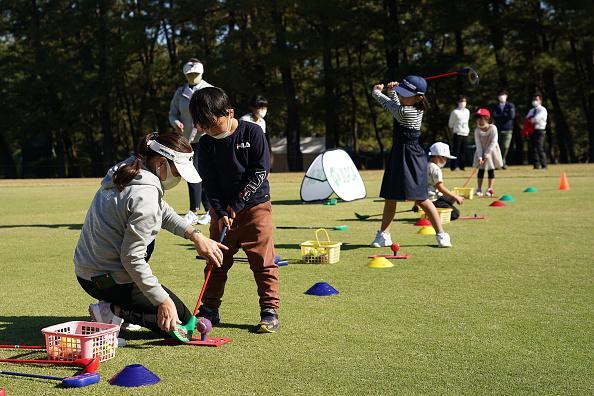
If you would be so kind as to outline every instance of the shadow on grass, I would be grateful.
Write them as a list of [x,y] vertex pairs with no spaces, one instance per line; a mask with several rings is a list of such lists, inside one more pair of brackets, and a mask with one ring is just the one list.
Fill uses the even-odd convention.
[[44,345],[45,345],[44,337],[41,332],[42,328],[61,323],[72,321],[84,321],[88,320],[88,316],[80,317],[41,316],[0,316],[0,344]]
[[83,225],[84,224],[18,224],[16,225],[0,225],[0,229],[19,228],[52,228],[50,229],[66,228],[72,230],[81,230]]

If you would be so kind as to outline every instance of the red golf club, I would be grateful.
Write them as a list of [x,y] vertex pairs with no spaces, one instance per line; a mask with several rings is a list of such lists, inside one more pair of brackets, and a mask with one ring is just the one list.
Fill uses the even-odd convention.
[[99,366],[100,358],[101,357],[97,356],[93,358],[82,358],[76,359],[72,361],[61,361],[41,359],[0,359],[0,363],[7,363],[30,364],[49,364],[61,366],[78,367],[82,369],[84,373],[92,373],[96,371]]
[[467,75],[469,82],[475,87],[479,85],[479,76],[477,72],[473,69],[469,67],[463,67],[457,71],[449,72],[432,76],[427,77],[423,78],[428,81],[441,78],[458,75]]
[[46,349],[45,346],[34,346],[28,345],[10,344],[2,344],[1,346],[0,344],[0,349],[26,349],[37,350]]

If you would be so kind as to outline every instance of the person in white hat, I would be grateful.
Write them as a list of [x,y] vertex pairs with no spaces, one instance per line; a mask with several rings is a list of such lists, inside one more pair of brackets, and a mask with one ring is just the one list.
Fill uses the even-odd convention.
[[[202,62],[195,58],[191,58],[184,65],[182,69],[184,75],[187,81],[187,83],[177,89],[170,103],[169,122],[175,130],[181,133],[192,145],[193,151],[197,152],[197,143],[198,139],[202,133],[194,126],[191,115],[189,111],[189,102],[194,92],[203,88],[213,86],[203,79],[204,67]],[[190,204],[188,213],[185,215],[185,219],[192,224],[210,224],[210,219],[209,211],[211,207],[209,203],[206,191],[203,190],[201,183],[188,183]],[[200,209],[201,201],[204,207],[205,213],[199,217],[197,213]],[[195,162],[195,167],[197,167],[197,158]]]
[[464,197],[453,193],[444,185],[442,169],[446,164],[448,159],[457,159],[450,154],[450,150],[448,145],[442,142],[438,142],[431,145],[429,153],[430,159],[428,163],[428,197],[433,203],[436,208],[445,208],[452,209],[451,220],[456,220],[459,216],[459,210],[455,208],[454,203],[461,204],[464,202]]
[[90,315],[97,322],[121,325],[123,321],[145,327],[165,336],[179,323],[186,323],[193,314],[171,290],[162,285],[152,271],[148,263],[154,247],[154,242],[159,232],[163,229],[193,242],[196,252],[218,267],[222,264],[224,245],[204,236],[181,217],[163,200],[164,193],[178,184],[181,179],[194,183],[202,181],[193,164],[194,153],[186,139],[178,133],[148,134],[138,145],[135,155],[112,167],[102,181],[87,213],[74,254],[74,270],[81,288],[100,302],[89,306]]

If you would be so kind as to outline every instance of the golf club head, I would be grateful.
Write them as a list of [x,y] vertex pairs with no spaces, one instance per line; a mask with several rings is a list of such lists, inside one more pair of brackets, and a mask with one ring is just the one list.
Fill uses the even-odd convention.
[[196,326],[197,320],[196,316],[192,316],[185,325],[176,325],[176,329],[169,333],[172,337],[178,341],[186,343],[190,341]]
[[479,85],[479,76],[477,72],[473,69],[469,67],[465,67],[461,69],[460,68],[459,74],[466,74],[470,83],[475,87]]
[[98,355],[93,358],[84,358],[74,359],[73,364],[82,368],[84,373],[92,373],[96,372],[99,367],[100,363],[100,356]]
[[67,377],[62,380],[62,386],[68,388],[75,388],[83,387],[95,384],[100,381],[100,374],[92,372],[94,373],[86,373],[70,377]]

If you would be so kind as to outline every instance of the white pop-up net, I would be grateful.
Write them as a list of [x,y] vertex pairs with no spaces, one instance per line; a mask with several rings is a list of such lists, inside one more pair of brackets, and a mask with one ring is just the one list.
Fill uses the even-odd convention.
[[302,182],[300,195],[303,201],[309,201],[324,200],[330,197],[334,193],[340,198],[345,201],[351,201],[364,198],[366,197],[366,189],[361,177],[356,167],[349,156],[344,150],[338,149],[333,149],[317,156],[308,169]]

